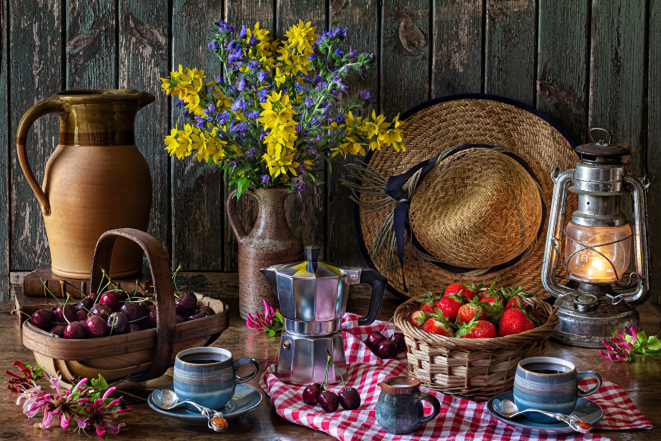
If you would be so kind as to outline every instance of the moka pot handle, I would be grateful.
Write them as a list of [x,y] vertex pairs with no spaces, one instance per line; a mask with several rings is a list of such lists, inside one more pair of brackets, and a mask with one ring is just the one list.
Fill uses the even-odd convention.
[[43,215],[48,216],[51,211],[50,204],[46,195],[34,175],[29,163],[26,148],[26,139],[30,128],[37,119],[44,115],[52,113],[58,113],[64,116],[68,111],[68,106],[60,100],[54,97],[50,98],[35,105],[26,112],[19,123],[16,139],[18,157],[21,168],[28,182],[36,196],[40,205]]
[[360,318],[358,321],[359,326],[371,325],[375,320],[386,288],[387,279],[374,270],[370,269],[362,269],[359,284],[366,284],[370,285],[372,289],[372,293],[369,306],[368,313],[365,317]]

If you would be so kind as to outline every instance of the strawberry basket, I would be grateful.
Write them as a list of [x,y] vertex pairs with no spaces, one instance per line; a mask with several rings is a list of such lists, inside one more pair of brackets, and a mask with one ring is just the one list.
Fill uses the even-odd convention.
[[522,298],[521,301],[532,306],[538,311],[542,324],[534,329],[503,337],[478,339],[457,338],[431,334],[410,324],[409,316],[420,307],[419,298],[410,299],[398,307],[394,315],[394,322],[404,334],[406,343],[410,375],[416,378],[424,385],[442,393],[478,401],[485,401],[495,395],[512,389],[517,365],[524,358],[544,355],[547,348],[546,343],[559,321],[556,309],[544,301],[534,298]]
[[132,381],[145,381],[159,377],[173,364],[175,355],[186,348],[212,345],[229,325],[229,307],[219,300],[196,294],[198,304],[210,307],[215,314],[194,320],[177,323],[175,316],[175,295],[167,255],[158,241],[147,233],[133,229],[124,228],[105,232],[98,240],[93,259],[90,286],[98,287],[102,278],[102,268],[109,268],[113,245],[118,237],[133,241],[142,248],[147,258],[152,276],[156,310],[156,328],[98,338],[80,339],[67,339],[58,337],[34,326],[28,319],[22,325],[22,344],[33,351],[38,364],[51,376],[61,375],[64,380],[70,382],[77,377],[93,378],[100,374],[109,381],[127,377]]

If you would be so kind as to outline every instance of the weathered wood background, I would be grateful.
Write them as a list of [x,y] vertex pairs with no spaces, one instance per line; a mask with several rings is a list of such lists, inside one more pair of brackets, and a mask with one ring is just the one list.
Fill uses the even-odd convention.
[[[258,22],[280,35],[299,18],[321,28],[347,25],[351,47],[378,54],[379,63],[360,86],[375,92],[378,98],[376,108],[392,116],[430,98],[461,92],[485,92],[509,97],[536,107],[558,121],[578,143],[585,142],[590,126],[606,127],[618,142],[632,148],[631,171],[652,178],[649,195],[654,297],[661,300],[661,120],[661,0],[224,0],[2,0],[1,16],[0,107],[0,290],[6,296],[10,273],[33,269],[50,261],[48,243],[37,201],[24,177],[16,158],[15,135],[19,120],[28,108],[62,89],[131,87],[152,92],[158,100],[138,114],[137,144],[151,166],[154,192],[150,231],[168,248],[172,261],[191,271],[233,272],[237,270],[237,246],[223,210],[227,194],[220,172],[192,161],[172,161],[164,152],[162,139],[179,116],[170,100],[160,92],[160,78],[180,64],[205,69],[210,76],[219,73],[219,64],[205,48],[212,32],[212,20],[222,18],[235,25]],[[289,223],[306,244],[322,244],[326,260],[351,265],[361,265],[346,191],[339,183],[343,168],[335,166],[323,185],[309,186],[302,198],[289,197]],[[45,164],[56,143],[59,126],[56,116],[46,116],[35,124],[28,140],[30,162],[41,181]],[[248,196],[239,204],[245,220],[249,225],[257,210]]]

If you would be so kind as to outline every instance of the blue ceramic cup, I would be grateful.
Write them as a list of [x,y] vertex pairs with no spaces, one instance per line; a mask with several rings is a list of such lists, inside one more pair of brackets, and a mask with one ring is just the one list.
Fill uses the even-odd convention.
[[[514,400],[519,410],[535,409],[568,415],[574,410],[578,397],[585,397],[594,393],[602,386],[601,376],[594,372],[584,372],[578,373],[574,364],[565,360],[549,357],[532,357],[523,360],[518,364],[515,376],[513,394]],[[527,413],[523,415],[531,421],[539,423],[557,423],[556,419],[537,413]],[[599,383],[589,391],[582,391],[577,384],[586,377],[594,377]]]
[[[234,361],[232,353],[224,349],[213,347],[199,347],[185,350],[178,353],[175,360],[173,380],[174,380],[174,390],[180,401],[189,400],[208,408],[216,410],[222,409],[234,396],[236,383],[244,383],[254,378],[259,369],[259,364],[254,358],[244,358]],[[255,369],[251,374],[243,377],[236,375],[235,370],[242,364],[252,364]]]

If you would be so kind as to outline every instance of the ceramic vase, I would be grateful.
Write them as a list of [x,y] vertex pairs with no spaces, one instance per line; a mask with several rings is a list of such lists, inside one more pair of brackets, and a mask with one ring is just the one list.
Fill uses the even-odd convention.
[[239,281],[239,302],[240,314],[243,319],[247,319],[247,313],[263,312],[263,300],[267,301],[271,306],[278,307],[278,300],[277,295],[271,288],[265,277],[258,270],[272,265],[295,262],[304,260],[304,247],[300,240],[294,236],[287,222],[285,214],[284,203],[289,193],[287,188],[283,187],[249,190],[241,197],[253,196],[258,200],[259,213],[254,226],[251,231],[247,233],[237,214],[236,205],[235,190],[231,193],[227,201],[227,212],[230,224],[236,236],[239,248],[238,259]]
[[[20,122],[17,135],[18,159],[27,180],[38,199],[43,216],[50,248],[53,274],[65,278],[85,279],[90,277],[93,253],[98,239],[107,230],[119,228],[134,228],[146,232],[150,213],[152,189],[149,166],[135,144],[134,123],[136,113],[144,106],[154,101],[152,94],[131,89],[115,90],[71,90],[58,93],[28,110]],[[28,162],[26,138],[31,125],[40,117],[50,113],[60,114],[60,130],[59,143],[46,164],[43,184],[39,185]],[[139,273],[142,268],[142,251],[139,246],[123,238],[118,238],[113,251],[109,272],[115,278],[125,277]]]

